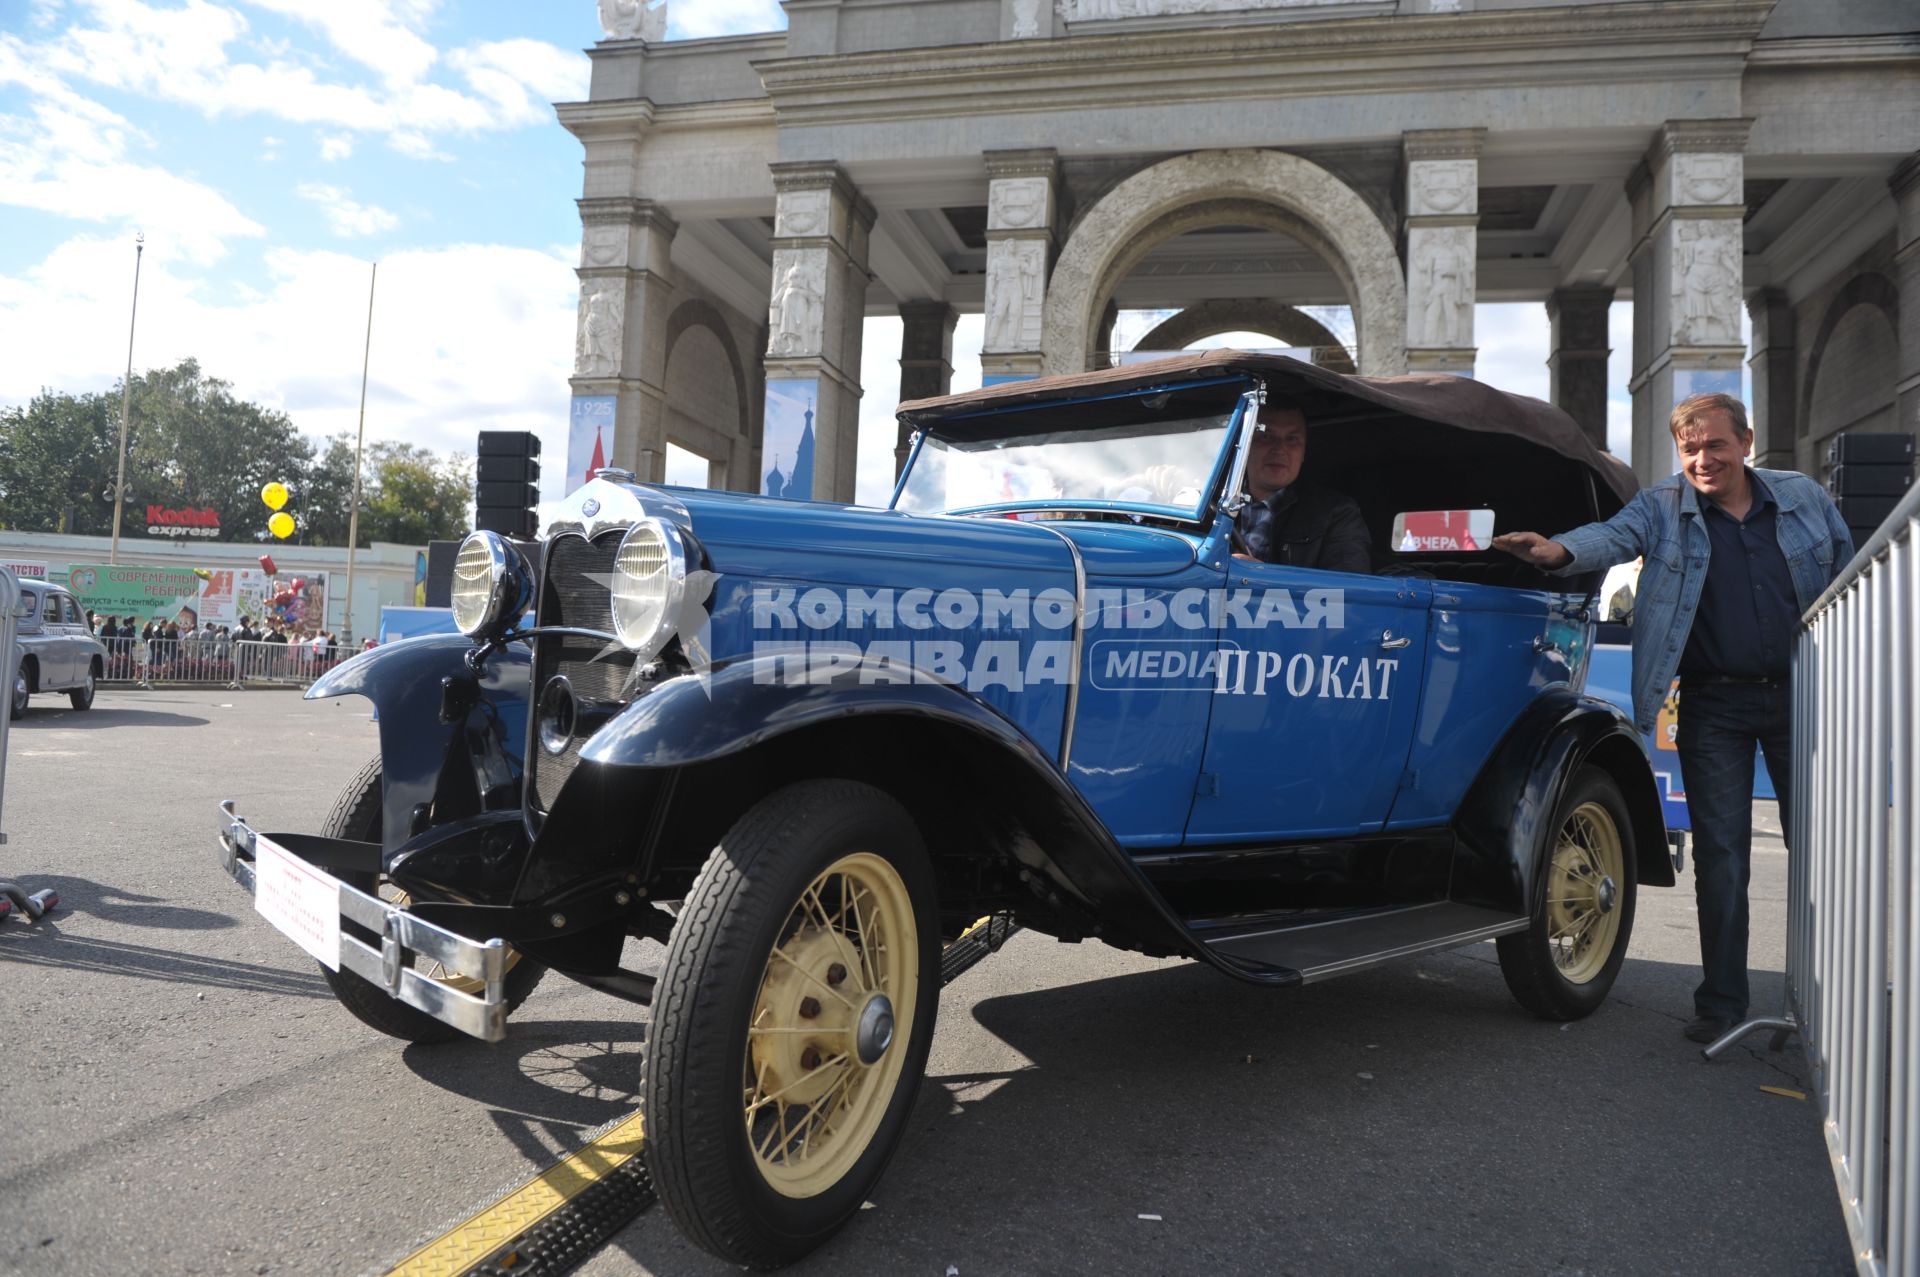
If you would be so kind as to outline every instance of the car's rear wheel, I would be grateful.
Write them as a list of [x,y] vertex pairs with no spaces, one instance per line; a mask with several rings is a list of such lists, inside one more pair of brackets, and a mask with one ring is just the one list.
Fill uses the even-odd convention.
[[844,781],[808,781],[775,792],[743,815],[710,856],[679,913],[652,1010],[642,1082],[648,1171],[663,1203],[688,1238],[731,1263],[764,1268],[792,1262],[825,1241],[859,1209],[898,1143],[926,1064],[939,990],[936,894],[931,867],[916,826],[896,801],[868,785]]
[[[410,1042],[426,1044],[460,1040],[468,1035],[398,1000],[353,972],[344,969],[336,971],[321,964],[321,974],[341,1004],[359,1020],[382,1033]],[[381,760],[375,757],[347,784],[322,828],[321,836],[376,843],[382,840],[383,780]],[[508,952],[503,994],[509,1015],[528,997],[544,975],[546,968],[515,950]],[[339,874],[351,886],[396,904],[408,904],[410,898],[380,874]],[[461,992],[478,993],[485,987],[481,981],[447,972],[437,964],[416,957],[414,967],[423,974]],[[351,922],[342,920],[342,930],[377,946],[379,937]]]
[[89,710],[94,702],[99,674],[98,661],[90,663],[81,685],[70,690],[69,695],[72,708],[81,711]]
[[1615,780],[1599,768],[1587,766],[1574,773],[1557,813],[1553,838],[1536,876],[1532,917],[1528,930],[1499,938],[1496,945],[1501,969],[1513,996],[1529,1011],[1552,1020],[1571,1020],[1587,1016],[1604,1001],[1618,975],[1630,939],[1636,904],[1636,849],[1626,803]]

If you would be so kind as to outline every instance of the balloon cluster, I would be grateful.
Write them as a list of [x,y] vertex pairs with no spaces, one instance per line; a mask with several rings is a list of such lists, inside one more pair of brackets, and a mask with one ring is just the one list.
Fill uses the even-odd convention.
[[300,625],[306,614],[305,577],[294,576],[284,585],[278,580],[277,567],[271,555],[264,554],[258,557],[262,569],[270,578],[267,594],[263,602],[266,618],[284,631],[291,631]]
[[296,523],[292,515],[283,509],[290,497],[289,488],[277,481],[265,484],[260,493],[263,503],[274,512],[268,521],[268,529],[276,538],[284,540],[296,531]]

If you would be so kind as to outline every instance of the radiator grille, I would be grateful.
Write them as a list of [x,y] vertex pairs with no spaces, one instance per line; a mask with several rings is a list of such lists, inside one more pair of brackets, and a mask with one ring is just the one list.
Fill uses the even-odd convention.
[[[547,812],[576,765],[585,737],[576,736],[561,755],[548,754],[540,743],[539,694],[554,675],[565,675],[578,699],[622,703],[632,695],[628,680],[634,664],[633,653],[611,642],[578,636],[542,636],[536,640],[533,690],[535,709],[527,751],[533,806]],[[549,544],[542,580],[538,622],[541,626],[578,627],[611,634],[610,583],[616,551],[623,534],[616,531],[589,542],[579,535],[562,535]]]

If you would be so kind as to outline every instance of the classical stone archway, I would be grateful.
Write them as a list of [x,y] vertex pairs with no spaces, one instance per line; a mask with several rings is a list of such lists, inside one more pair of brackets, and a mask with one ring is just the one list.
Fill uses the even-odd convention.
[[[1872,271],[1852,278],[1840,289],[1823,315],[1812,345],[1800,390],[1799,440],[1809,474],[1822,472],[1825,448],[1820,445],[1836,431],[1850,427],[1896,429],[1899,312],[1899,291],[1887,276]],[[1876,410],[1886,414],[1886,422],[1870,421]]]
[[667,440],[709,460],[709,484],[739,486],[751,477],[754,443],[748,368],[735,333],[721,309],[708,300],[696,297],[684,300],[670,313],[666,327],[663,382],[670,407],[666,423]]
[[1392,237],[1363,199],[1326,169],[1285,152],[1244,149],[1195,153],[1166,160],[1129,177],[1103,196],[1074,228],[1048,283],[1043,326],[1044,370],[1049,373],[1077,372],[1093,367],[1098,321],[1116,286],[1155,245],[1181,234],[1217,225],[1244,225],[1287,233],[1321,256],[1341,280],[1355,315],[1360,371],[1375,376],[1405,372],[1406,291],[1404,278]]
[[1178,351],[1197,341],[1231,332],[1258,332],[1272,335],[1291,346],[1329,349],[1326,366],[1335,372],[1352,373],[1357,370],[1336,335],[1314,318],[1291,306],[1265,298],[1216,299],[1184,309],[1148,332],[1136,344],[1134,349],[1148,351]]

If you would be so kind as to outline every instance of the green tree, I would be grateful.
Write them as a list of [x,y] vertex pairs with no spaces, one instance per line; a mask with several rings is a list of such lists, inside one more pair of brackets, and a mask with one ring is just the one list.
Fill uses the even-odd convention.
[[[305,517],[300,520],[299,540],[304,544],[328,546],[346,546],[348,540],[353,484],[355,445],[353,435],[342,433],[330,438],[308,469],[302,494]],[[362,490],[362,508],[364,516],[366,493]],[[363,528],[362,543],[366,543]]]
[[119,419],[119,397],[94,394],[74,395],[44,391],[23,408],[0,409],[0,527],[29,532],[70,532],[88,535],[110,535],[112,526],[111,489],[115,480]]
[[443,459],[418,445],[382,441],[367,448],[366,473],[363,477],[363,507],[360,529],[362,546],[377,541],[421,546],[434,539],[457,539],[471,527],[470,512],[474,494],[473,464],[469,458],[457,455]]

